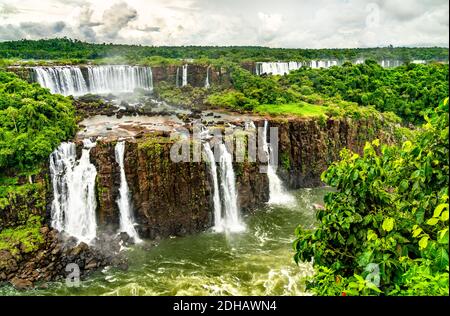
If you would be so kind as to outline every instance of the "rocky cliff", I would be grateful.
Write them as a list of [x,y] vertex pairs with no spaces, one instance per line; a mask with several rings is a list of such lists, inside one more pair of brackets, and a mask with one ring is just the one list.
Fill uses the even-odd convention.
[[[125,172],[131,195],[133,214],[141,238],[158,239],[174,235],[180,236],[205,230],[212,226],[213,200],[210,175],[206,162],[171,162],[170,149],[173,143],[167,132],[151,132],[126,140],[125,155]],[[25,287],[37,280],[51,280],[66,274],[64,268],[67,263],[74,262],[80,265],[83,274],[107,264],[121,264],[107,247],[91,248],[63,238],[54,230],[47,227],[50,221],[49,205],[52,199],[51,186],[46,176],[39,176],[32,179],[18,179],[25,188],[19,196],[13,195],[0,203],[0,282],[8,280],[18,287]],[[347,148],[360,153],[366,142],[378,137],[384,143],[394,142],[392,126],[382,120],[373,118],[343,119],[269,118],[270,127],[278,127],[279,150],[278,173],[289,188],[311,187],[321,185],[320,175],[331,162],[338,159],[341,148]],[[90,159],[97,169],[96,189],[97,199],[97,222],[104,244],[118,245],[109,236],[114,236],[119,226],[119,211],[116,203],[120,184],[120,169],[115,158],[115,147],[117,139],[97,139],[97,146],[91,149]],[[267,176],[259,171],[260,163],[234,162],[240,209],[245,212],[254,210],[269,199],[269,188]],[[22,232],[31,236],[32,243],[20,241]],[[256,126],[263,127],[265,118],[255,120]],[[81,152],[81,143],[77,149]]]

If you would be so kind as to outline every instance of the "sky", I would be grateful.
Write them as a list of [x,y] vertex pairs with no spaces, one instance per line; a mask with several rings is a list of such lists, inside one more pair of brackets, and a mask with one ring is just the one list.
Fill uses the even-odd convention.
[[180,45],[211,45],[226,46],[235,45],[298,48],[343,48],[393,46],[449,46],[449,0],[376,0],[372,1],[352,0],[133,0],[0,0],[0,41],[60,37],[65,36],[91,42],[101,43],[106,42],[130,44],[179,46]]

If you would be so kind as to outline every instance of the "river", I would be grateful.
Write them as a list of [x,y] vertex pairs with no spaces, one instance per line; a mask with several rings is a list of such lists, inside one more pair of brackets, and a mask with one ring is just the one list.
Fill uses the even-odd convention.
[[292,192],[297,202],[297,207],[267,206],[243,217],[247,229],[243,232],[230,234],[216,233],[209,231],[186,237],[174,237],[163,240],[149,250],[145,242],[127,250],[129,261],[129,268],[126,272],[115,268],[106,268],[91,275],[77,287],[67,287],[65,283],[58,282],[48,283],[47,288],[24,291],[18,291],[9,286],[0,287],[0,295],[310,295],[305,289],[305,277],[313,274],[311,263],[303,263],[297,266],[293,260],[292,242],[295,238],[294,231],[298,224],[311,229],[314,225],[314,216],[313,203],[323,203],[323,197],[330,190],[326,188],[299,189]]

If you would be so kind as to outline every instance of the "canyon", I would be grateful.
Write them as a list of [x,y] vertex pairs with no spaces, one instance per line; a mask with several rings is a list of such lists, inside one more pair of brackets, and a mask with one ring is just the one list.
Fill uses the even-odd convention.
[[[357,119],[327,117],[275,117],[235,113],[223,110],[192,112],[174,108],[173,113],[159,112],[149,117],[132,111],[115,117],[118,107],[107,115],[101,116],[98,109],[94,107],[85,111],[76,137],[62,144],[53,153],[38,175],[18,179],[27,189],[21,197],[12,197],[8,204],[0,213],[0,229],[16,228],[32,215],[44,218],[44,225],[38,229],[44,240],[38,250],[29,253],[24,245],[16,254],[5,251],[0,252],[0,281],[9,281],[18,288],[30,287],[35,282],[59,279],[66,275],[65,266],[71,262],[77,262],[83,276],[103,266],[112,265],[126,267],[126,260],[119,255],[121,246],[147,240],[159,241],[169,237],[191,235],[214,228],[217,232],[246,230],[240,218],[244,214],[252,213],[274,199],[271,191],[289,190],[322,186],[320,175],[333,161],[338,160],[340,150],[346,148],[361,153],[366,142],[377,138],[386,144],[395,142],[392,124],[384,120],[382,115]],[[146,67],[122,66],[62,66],[9,69],[23,78],[40,83],[56,93],[71,94],[129,92],[135,89],[151,90],[163,81],[182,86],[188,85],[208,88],[213,85],[232,86],[230,74],[224,68],[189,64],[188,66]],[[239,161],[229,145],[211,143],[218,151],[219,159],[211,163],[212,154],[208,138],[202,139],[204,159],[199,161],[173,162],[171,149],[182,137],[190,146],[196,144],[189,134],[178,133],[178,139],[172,135],[181,130],[191,133],[196,123],[202,125],[209,135],[216,129],[221,132],[230,127],[238,133],[258,129],[264,132],[266,154],[276,150],[279,158],[274,162],[262,163],[246,159]],[[267,145],[269,127],[278,129],[277,148]],[[247,133],[243,143],[250,142]],[[288,199],[285,194],[278,201]],[[261,173],[262,165],[268,169]]]

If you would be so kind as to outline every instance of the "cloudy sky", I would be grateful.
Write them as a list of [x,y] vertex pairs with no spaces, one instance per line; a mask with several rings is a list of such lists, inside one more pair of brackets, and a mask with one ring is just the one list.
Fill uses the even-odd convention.
[[0,41],[22,39],[34,39],[66,36],[92,42],[105,42],[156,45],[254,45],[296,48],[368,47],[392,45],[397,46],[449,46],[449,4],[447,0],[376,0],[372,1],[352,0],[134,0],[0,0]]

